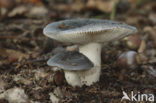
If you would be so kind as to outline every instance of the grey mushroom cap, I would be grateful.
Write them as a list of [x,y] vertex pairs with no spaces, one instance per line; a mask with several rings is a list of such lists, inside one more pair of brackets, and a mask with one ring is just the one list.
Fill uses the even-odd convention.
[[73,70],[77,71],[82,70],[86,70],[90,69],[94,66],[92,62],[85,56],[82,54],[76,51],[72,52],[71,52],[63,51],[65,52],[61,52],[51,57],[47,62],[48,65],[51,66],[56,66],[64,70]]
[[68,42],[82,44],[93,42],[103,43],[115,40],[118,40],[124,37],[137,32],[137,30],[135,27],[127,25],[128,24],[123,24],[118,22],[106,20],[90,19],[73,19],[69,20],[64,20],[48,24],[44,29],[43,32],[45,35],[53,39],[63,42]]

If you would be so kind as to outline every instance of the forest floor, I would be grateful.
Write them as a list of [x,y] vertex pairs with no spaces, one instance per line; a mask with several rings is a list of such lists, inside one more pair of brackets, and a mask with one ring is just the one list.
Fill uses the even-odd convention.
[[[24,15],[28,12],[22,11],[19,15],[12,13],[11,17],[5,16],[1,17],[0,22],[0,94],[1,94],[10,89],[16,88],[22,88],[27,96],[29,102],[44,103],[51,103],[50,97],[50,93],[61,92],[61,95],[57,93],[61,103],[120,103],[123,96],[123,91],[125,91],[129,96],[132,90],[136,93],[147,93],[154,94],[156,100],[156,1],[146,3],[134,8],[133,7],[129,8],[126,12],[116,13],[115,20],[126,23],[130,25],[136,26],[138,30],[137,34],[140,38],[144,40],[146,47],[143,54],[147,57],[148,63],[139,65],[135,69],[125,68],[116,65],[117,59],[120,54],[126,51],[132,51],[124,44],[122,40],[115,45],[111,43],[107,45],[109,46],[103,47],[102,54],[102,71],[100,77],[100,81],[96,83],[91,86],[86,86],[73,88],[65,82],[63,71],[53,71],[53,67],[48,66],[46,62],[50,57],[64,49],[68,46],[73,44],[68,44],[62,43],[48,39],[43,34],[42,30],[47,24],[52,22],[69,18],[82,17],[86,18],[90,18],[109,19],[109,15],[107,13],[105,14],[98,10],[89,9],[78,12],[66,12],[64,13],[56,11],[51,12],[47,15],[42,14],[32,14]],[[0,103],[9,103],[5,97],[4,99],[0,99]],[[123,103],[129,103],[129,100],[124,100]],[[51,9],[47,9],[48,13]],[[141,103],[147,103],[145,101]],[[39,15],[39,17],[35,17]]]

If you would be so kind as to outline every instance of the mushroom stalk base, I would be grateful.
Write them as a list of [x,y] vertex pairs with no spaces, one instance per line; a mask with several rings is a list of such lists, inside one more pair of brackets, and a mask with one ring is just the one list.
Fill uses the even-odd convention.
[[80,45],[79,52],[81,53],[88,57],[90,61],[94,64],[94,67],[89,70],[83,71],[78,72],[79,77],[81,81],[81,84],[84,85],[84,84],[88,86],[89,86],[98,81],[99,81],[100,74],[101,70],[101,46],[102,48],[101,44],[97,43],[89,43],[89,44],[81,46]]
[[101,70],[101,44],[97,43],[91,43],[84,45],[80,46],[79,51],[79,52],[83,54],[87,57],[88,57],[90,61],[94,64],[94,67],[89,70],[79,71],[65,71],[65,76],[66,80],[68,83],[69,84],[75,87],[75,86],[79,86],[82,87],[80,86],[85,85],[89,86],[98,81],[99,81],[100,74]]

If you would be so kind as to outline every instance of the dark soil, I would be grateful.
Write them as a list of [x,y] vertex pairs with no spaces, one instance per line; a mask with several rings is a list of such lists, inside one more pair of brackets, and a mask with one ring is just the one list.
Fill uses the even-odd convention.
[[[91,86],[86,86],[73,88],[65,82],[63,71],[53,71],[52,67],[47,66],[46,61],[52,56],[67,46],[73,44],[65,44],[49,39],[43,35],[42,31],[46,24],[56,21],[68,18],[80,17],[91,18],[109,19],[109,14],[107,13],[100,12],[94,9],[90,9],[82,10],[78,12],[65,12],[54,10],[47,15],[38,18],[34,17],[29,17],[24,14],[12,17],[2,16],[0,22],[0,78],[5,82],[4,91],[14,87],[19,87],[24,89],[30,100],[35,101],[42,103],[51,103],[49,93],[53,91],[58,86],[62,92],[64,96],[60,102],[63,103],[120,103],[123,96],[122,92],[124,91],[129,94],[133,91],[136,93],[153,93],[156,97],[156,74],[152,73],[149,68],[153,68],[152,70],[156,71],[156,2],[154,1],[152,2],[144,3],[136,7],[131,7],[125,12],[121,12],[117,11],[114,20],[124,22],[130,25],[136,26],[138,30],[137,36],[138,35],[144,40],[146,44],[146,48],[144,54],[148,60],[146,64],[139,64],[135,69],[130,69],[129,67],[125,68],[116,65],[117,59],[119,55],[125,51],[130,51],[130,49],[125,45],[123,41],[117,42],[117,44],[111,43],[103,47],[102,56],[102,70],[100,78],[100,81],[96,83]],[[0,99],[0,103],[7,103],[7,101],[3,99]],[[64,47],[61,49],[55,50],[59,47]],[[129,103],[129,101],[123,101],[123,103]],[[50,12],[51,8],[48,9]]]

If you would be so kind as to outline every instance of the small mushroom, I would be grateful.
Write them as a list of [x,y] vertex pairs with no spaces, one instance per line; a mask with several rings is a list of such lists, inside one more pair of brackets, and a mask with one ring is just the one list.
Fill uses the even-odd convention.
[[[80,80],[76,78],[80,78],[76,76],[78,75],[76,74],[75,76],[75,73],[79,71],[88,70],[92,68],[94,66],[92,62],[85,56],[83,54],[76,51],[70,52],[66,51],[62,51],[64,52],[61,52],[51,57],[47,62],[48,65],[51,66],[56,66],[64,70],[66,79],[67,79],[69,84],[72,84],[72,86],[80,85],[78,83],[82,84],[80,82],[76,82]],[[70,74],[74,75],[73,76],[71,79],[70,75],[71,76]]]
[[47,62],[48,65],[51,66],[56,66],[64,70],[76,70],[74,71],[83,70],[87,70],[91,68],[92,66],[93,68],[93,63],[85,56],[81,53],[74,51],[76,52],[61,52],[51,57]]
[[[83,71],[75,72],[65,72],[65,77],[68,83],[73,86],[81,86],[85,84],[85,85],[89,86],[98,81],[99,81],[99,79],[101,71],[101,48],[102,43],[107,43],[111,41],[118,40],[129,35],[134,33],[138,31],[137,30],[135,27],[124,24],[122,24],[118,22],[106,20],[88,19],[74,19],[70,20],[65,20],[57,22],[52,23],[48,25],[44,28],[43,33],[47,36],[51,38],[62,42],[73,43],[78,44],[79,46],[79,52],[85,55],[94,65],[91,69]],[[75,78],[76,85],[73,84],[73,79],[71,78]]]

